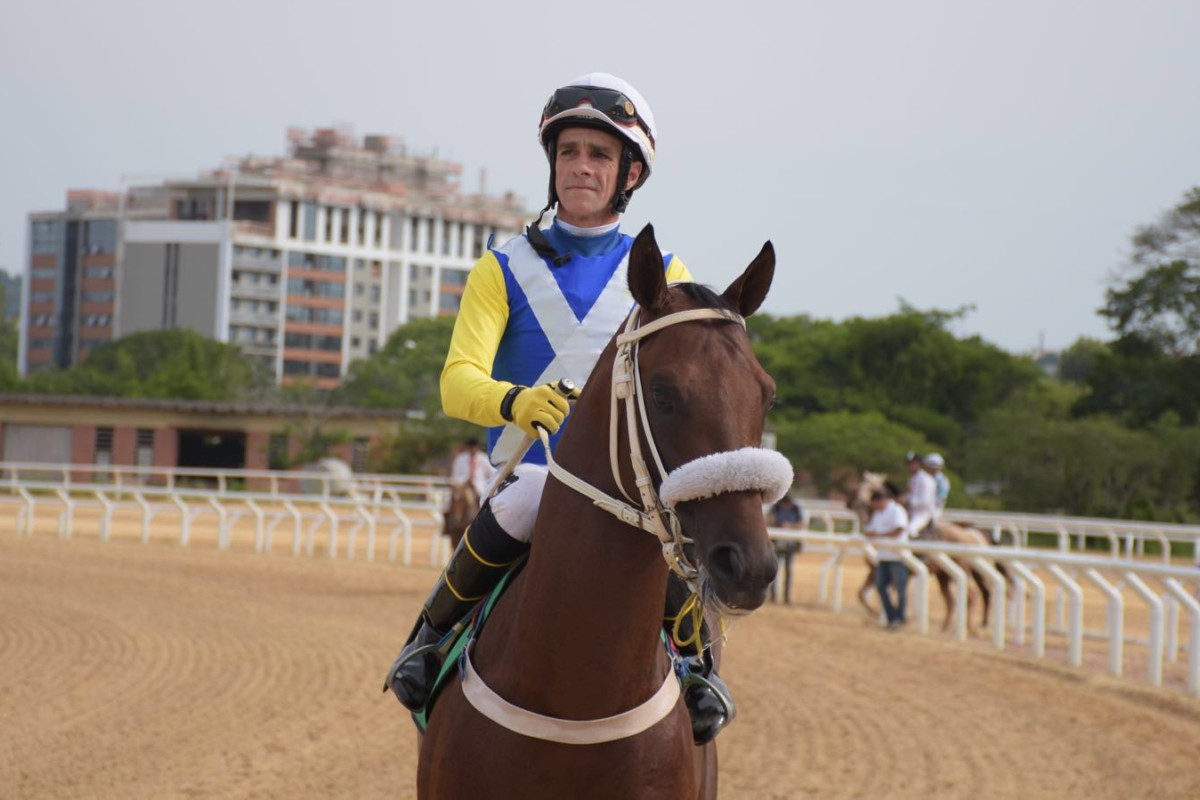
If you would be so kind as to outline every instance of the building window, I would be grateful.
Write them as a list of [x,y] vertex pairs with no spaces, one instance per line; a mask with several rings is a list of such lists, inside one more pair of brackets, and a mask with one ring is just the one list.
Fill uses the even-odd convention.
[[298,201],[291,201],[289,204],[289,238],[295,239],[299,236],[300,206]]
[[32,279],[55,279],[57,275],[57,269],[54,267],[31,268],[30,273]]
[[417,217],[412,217],[410,220],[410,238],[408,250],[411,252],[417,252],[418,248],[420,225],[421,220]]
[[135,465],[140,466],[153,466],[154,462],[154,449],[155,431],[152,429],[138,428],[136,435]]
[[112,267],[85,267],[84,272],[84,277],[88,279],[112,279],[114,271]]
[[377,330],[379,326],[379,314],[376,312],[371,312],[369,316],[368,323],[370,330]]
[[101,220],[99,221],[89,221],[84,224],[83,239],[83,252],[89,254],[109,254],[115,252],[116,238],[116,222],[111,220]]
[[343,256],[336,256],[320,255],[312,253],[294,251],[288,253],[288,266],[323,271],[345,273],[347,265],[347,258]]
[[372,304],[379,304],[381,294],[379,285],[371,285],[370,290],[369,299]]
[[55,298],[53,292],[32,292],[30,295],[30,304],[49,303],[53,303]]
[[60,252],[63,238],[63,222],[59,220],[47,220],[32,223],[32,241],[31,246],[32,254],[56,254]]
[[317,228],[317,207],[315,203],[311,202],[305,202],[302,207],[304,240],[309,241],[315,241]]
[[[112,427],[97,427],[95,430],[93,463],[100,465],[109,465],[113,463],[112,456],[114,432]],[[99,473],[96,478],[107,481],[107,476],[102,477]]]
[[82,296],[83,302],[110,303],[113,301],[114,295],[113,291],[83,291]]

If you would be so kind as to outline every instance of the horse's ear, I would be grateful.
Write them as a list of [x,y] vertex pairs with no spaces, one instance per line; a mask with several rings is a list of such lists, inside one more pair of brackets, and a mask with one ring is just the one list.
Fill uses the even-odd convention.
[[775,256],[773,246],[769,240],[763,246],[760,252],[741,275],[723,292],[723,296],[744,318],[752,315],[760,306],[767,294],[773,279],[775,263]]
[[630,251],[628,266],[628,283],[631,294],[640,307],[649,310],[654,310],[660,307],[667,297],[667,286],[662,253],[655,239],[653,225],[647,224],[637,236]]

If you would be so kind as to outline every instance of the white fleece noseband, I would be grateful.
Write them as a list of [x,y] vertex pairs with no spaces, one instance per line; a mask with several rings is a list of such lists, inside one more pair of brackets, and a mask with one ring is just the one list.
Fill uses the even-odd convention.
[[762,491],[765,502],[772,504],[784,496],[792,485],[794,474],[790,462],[777,451],[748,447],[737,450],[710,454],[687,463],[670,472],[658,490],[663,505],[672,508],[681,503],[709,498],[725,493],[748,491]]

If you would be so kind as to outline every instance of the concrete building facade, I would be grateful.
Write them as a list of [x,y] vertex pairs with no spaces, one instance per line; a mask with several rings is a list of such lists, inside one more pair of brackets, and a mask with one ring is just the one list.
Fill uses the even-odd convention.
[[[292,130],[288,134],[290,153],[287,157],[245,158],[191,180],[167,180],[108,195],[106,207],[83,210],[83,192],[66,211],[31,214],[29,275],[21,363],[22,373],[50,365],[65,367],[81,358],[98,342],[140,331],[186,326],[217,340],[238,344],[248,355],[265,360],[281,383],[303,378],[322,388],[336,387],[352,361],[372,355],[395,327],[412,319],[456,313],[468,272],[493,236],[500,242],[519,232],[532,215],[514,195],[463,194],[458,186],[461,164],[409,153],[400,139],[367,135],[360,143],[348,129]],[[86,227],[102,213],[106,228]],[[104,252],[80,250],[96,239]]]

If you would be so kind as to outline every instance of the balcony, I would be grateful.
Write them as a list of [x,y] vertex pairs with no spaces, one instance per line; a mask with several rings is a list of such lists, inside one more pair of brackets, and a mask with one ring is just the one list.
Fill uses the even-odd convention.
[[233,282],[231,286],[231,295],[240,299],[252,299],[276,301],[280,299],[280,285],[256,284]]
[[279,312],[252,311],[244,309],[230,310],[229,320],[230,324],[247,325],[255,325],[265,327],[277,327],[279,323]]

